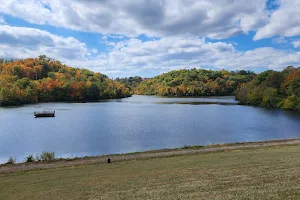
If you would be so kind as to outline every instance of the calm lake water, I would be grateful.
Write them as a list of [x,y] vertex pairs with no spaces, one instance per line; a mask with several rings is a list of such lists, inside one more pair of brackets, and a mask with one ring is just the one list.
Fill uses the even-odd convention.
[[[5,163],[10,156],[16,157],[18,162],[22,162],[27,155],[39,153],[43,151],[55,151],[57,157],[69,157],[133,152],[156,149],[181,147],[185,145],[205,145],[215,143],[224,143],[292,138],[300,137],[300,113],[279,110],[237,105],[233,97],[187,98],[164,98],[153,96],[134,96],[125,99],[91,103],[47,103],[10,108],[0,108],[0,163]],[[33,111],[56,110],[56,118],[34,118]]]

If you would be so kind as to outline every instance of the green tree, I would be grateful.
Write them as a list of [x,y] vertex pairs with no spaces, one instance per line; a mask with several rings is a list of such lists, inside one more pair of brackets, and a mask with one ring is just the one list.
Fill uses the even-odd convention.
[[290,83],[288,87],[288,93],[292,94],[293,95],[297,95],[295,96],[300,97],[300,78],[296,78],[294,79],[290,82]]
[[262,106],[267,107],[276,107],[277,99],[278,97],[277,90],[274,88],[269,87],[265,89],[263,93]]

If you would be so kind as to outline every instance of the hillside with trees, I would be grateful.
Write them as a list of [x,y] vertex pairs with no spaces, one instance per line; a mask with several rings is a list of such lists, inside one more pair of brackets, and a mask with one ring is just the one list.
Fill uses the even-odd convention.
[[141,82],[145,80],[144,78],[143,80],[143,78],[139,76],[134,76],[136,77],[130,77],[126,78],[128,77],[122,78],[116,78],[115,81],[123,83],[126,87],[130,89],[130,91],[134,91],[134,90]]
[[256,76],[251,82],[243,84],[237,89],[236,96],[240,103],[241,104],[257,106],[276,108],[281,108],[291,110],[300,110],[300,67],[296,68],[289,66],[280,72],[269,70],[261,73]]
[[296,68],[289,66],[280,72],[269,70],[261,73],[257,75],[250,71],[243,70],[230,72],[225,70],[218,71],[201,69],[190,69],[176,70],[168,72],[150,79],[144,79],[138,76],[126,78],[118,78],[114,81],[110,79],[105,75],[93,72],[86,69],[73,68],[60,63],[60,62],[42,55],[37,58],[30,58],[22,60],[13,60],[7,61],[0,58],[0,102],[2,106],[17,105],[40,102],[71,101],[95,101],[105,99],[129,97],[132,93],[146,95],[173,96],[179,97],[192,96],[204,96],[235,95],[240,104],[267,107],[282,108],[292,110],[300,110],[300,67]]
[[137,94],[151,95],[170,96],[184,97],[185,96],[208,96],[229,95],[233,95],[238,86],[244,83],[251,81],[256,75],[252,72],[243,70],[234,72],[230,72],[225,70],[218,71],[201,69],[192,69],[188,70],[185,69],[181,70],[176,70],[160,75],[148,80],[144,81],[135,88],[134,92]]
[[62,64],[58,61],[42,55],[37,58],[30,58],[16,61],[12,60],[10,61],[0,60],[0,102],[2,106],[26,104],[40,102],[67,101],[94,101],[102,99],[119,98],[127,97],[131,95],[129,89],[122,83],[111,80],[105,75],[84,69],[73,68]]

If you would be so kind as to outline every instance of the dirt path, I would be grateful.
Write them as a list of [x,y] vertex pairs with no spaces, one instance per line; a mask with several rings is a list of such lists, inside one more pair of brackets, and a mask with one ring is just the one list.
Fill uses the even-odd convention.
[[107,163],[107,159],[110,158],[112,162],[124,161],[129,160],[148,158],[155,158],[173,156],[192,154],[205,153],[221,151],[228,151],[233,150],[254,148],[263,147],[279,146],[286,145],[295,145],[300,144],[300,139],[290,139],[288,140],[269,141],[259,142],[255,142],[235,144],[215,145],[210,145],[202,148],[194,149],[193,148],[187,149],[168,149],[153,151],[120,155],[113,155],[99,156],[84,158],[69,160],[63,159],[50,162],[42,162],[24,163],[9,165],[0,165],[0,173],[24,171],[36,170],[57,168],[64,167],[68,167],[82,165],[94,164]]

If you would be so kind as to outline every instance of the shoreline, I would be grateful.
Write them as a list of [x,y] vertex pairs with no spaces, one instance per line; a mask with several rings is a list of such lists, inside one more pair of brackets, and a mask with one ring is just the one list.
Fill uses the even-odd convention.
[[[85,103],[96,103],[107,102],[115,100],[119,100],[129,98],[135,95],[138,96],[156,96],[162,98],[176,98],[180,99],[189,98],[205,98],[224,97],[236,97],[233,95],[228,95],[208,96],[162,96],[156,95],[136,94],[132,94],[129,96],[120,97],[114,98],[105,98],[97,100],[87,100],[67,101],[38,101],[36,102],[19,104],[19,103],[15,105],[1,105],[1,101],[0,104],[0,108],[12,108],[21,107],[29,105],[33,105],[51,103],[64,103],[68,104]],[[215,102],[198,102],[201,104],[215,104]],[[229,103],[227,104],[234,105],[239,105],[238,101],[234,103]],[[189,102],[185,103],[180,103],[183,104],[189,104]],[[219,104],[221,102],[216,102],[216,104]],[[163,104],[166,102],[160,102]],[[228,103],[224,102],[225,105]],[[172,102],[169,104],[173,104]],[[173,103],[178,103],[176,102],[175,102]]]
[[97,100],[85,100],[69,101],[40,101],[29,103],[25,103],[21,104],[19,103],[15,105],[1,105],[1,101],[0,104],[0,108],[9,108],[22,107],[28,105],[33,105],[49,103],[71,103],[69,104],[76,103],[92,103],[105,102],[111,100],[118,100],[126,98],[132,97],[132,95],[129,96],[113,98],[105,98]]
[[0,173],[11,173],[23,171],[43,170],[48,169],[52,169],[64,167],[68,167],[84,165],[102,164],[107,163],[108,159],[110,159],[112,163],[126,161],[141,159],[149,159],[169,157],[177,156],[181,156],[194,154],[209,153],[217,152],[249,149],[270,147],[279,146],[296,145],[300,145],[300,138],[293,139],[272,140],[253,142],[241,142],[233,143],[213,144],[205,146],[185,146],[180,148],[166,149],[153,150],[140,152],[135,152],[123,154],[115,154],[96,156],[89,156],[77,158],[58,158],[54,160],[50,161],[37,161],[25,163],[7,164],[0,164]]

